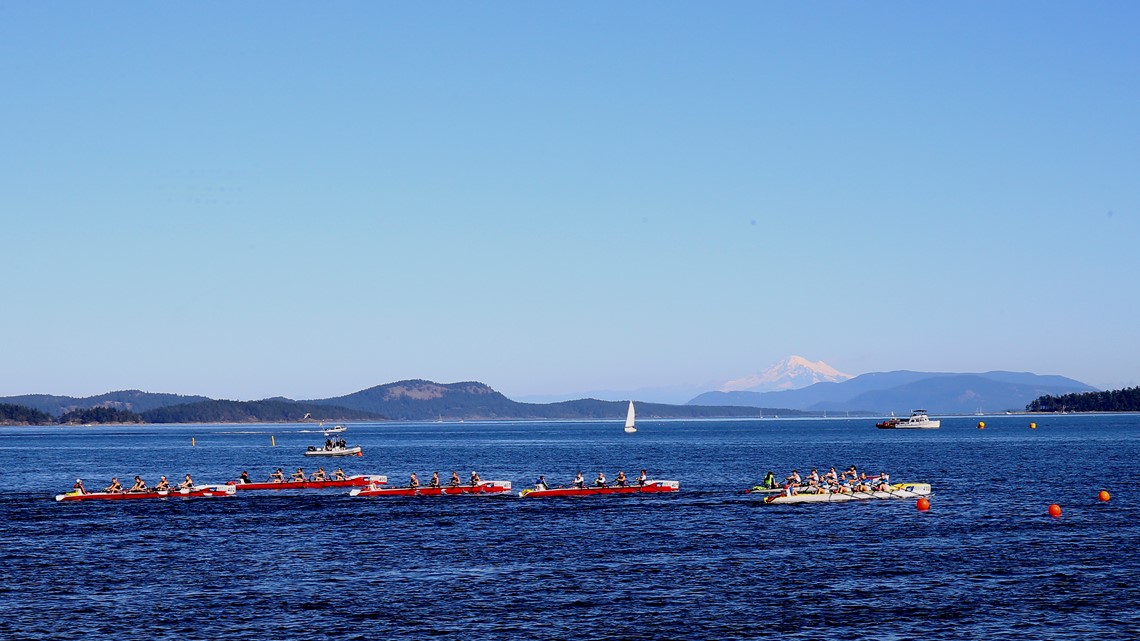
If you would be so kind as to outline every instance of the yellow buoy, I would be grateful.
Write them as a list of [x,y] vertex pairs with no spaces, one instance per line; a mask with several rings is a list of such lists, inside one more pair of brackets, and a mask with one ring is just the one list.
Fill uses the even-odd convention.
[[275,436],[273,435],[271,435],[271,446],[275,447]]
[[1032,429],[1036,429],[1037,426],[1035,422],[1031,422],[1029,426]]
[[194,437],[192,437],[192,447],[195,446],[196,446],[196,441]]
[[979,421],[978,426],[977,424],[977,429],[983,429],[985,428],[985,424],[984,421]]

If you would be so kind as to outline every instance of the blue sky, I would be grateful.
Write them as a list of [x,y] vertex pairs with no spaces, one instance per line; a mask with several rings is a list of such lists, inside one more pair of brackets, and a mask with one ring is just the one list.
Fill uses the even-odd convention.
[[1131,2],[793,3],[729,2],[432,3],[118,3],[0,2],[2,272],[6,289],[0,321],[0,395],[39,393],[86,395],[128,388],[235,398],[320,398],[407,378],[481,381],[513,397],[593,390],[712,385],[759,371],[791,353],[826,362],[845,372],[1011,370],[1066,375],[1103,388],[1139,384],[1140,164],[1140,5]]

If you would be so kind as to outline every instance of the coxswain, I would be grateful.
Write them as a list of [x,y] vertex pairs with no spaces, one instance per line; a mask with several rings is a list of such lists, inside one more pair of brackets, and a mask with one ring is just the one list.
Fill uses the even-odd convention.
[[585,488],[585,483],[581,471],[579,471],[573,481],[573,485],[580,488]]
[[453,487],[459,486],[461,483],[460,477],[456,471],[453,471],[450,478],[449,485]]
[[409,481],[409,487],[414,489],[417,488],[420,484],[418,480],[417,476],[414,472],[410,474]]
[[323,467],[319,467],[318,471],[313,474],[311,478],[312,481],[323,481],[327,480],[326,472],[324,471]]
[[347,479],[345,472],[339,467],[333,474],[333,480],[342,481]]
[[545,490],[549,489],[549,488],[545,480],[544,475],[540,475],[534,484],[534,490]]
[[483,482],[476,471],[472,471],[470,478],[470,486],[478,486]]
[[647,481],[647,471],[644,469],[642,469],[637,479],[636,480],[636,484],[640,486],[644,486]]
[[247,471],[243,471],[240,475],[238,480],[238,484],[247,484],[251,483],[249,476]]
[[103,490],[104,493],[122,493],[123,489],[117,478],[118,477],[112,477],[110,485]]
[[177,487],[180,489],[184,489],[191,490],[194,486],[194,481],[189,473],[185,475],[183,482],[182,481]]
[[85,488],[81,479],[77,479],[73,488],[73,493],[82,495],[87,493]]
[[148,489],[145,483],[140,476],[136,475],[134,479],[134,483],[127,491],[130,493],[144,493],[148,491]]
[[769,470],[761,484],[761,487],[765,489],[774,489],[778,486],[773,472]]
[[305,474],[300,466],[290,477],[290,482],[305,482]]
[[436,488],[440,488],[440,482],[439,475],[438,471],[434,471],[429,482],[429,487]]
[[285,476],[282,469],[278,468],[275,472],[272,472],[269,476],[269,482],[281,483],[285,482]]
[[152,491],[157,492],[165,492],[169,491],[169,483],[166,477],[163,474],[160,479],[152,489]]
[[606,480],[605,476],[603,472],[599,472],[596,478],[593,483],[596,487],[606,487]]
[[627,482],[627,478],[624,472],[619,470],[614,480],[614,484],[620,487],[625,487]]

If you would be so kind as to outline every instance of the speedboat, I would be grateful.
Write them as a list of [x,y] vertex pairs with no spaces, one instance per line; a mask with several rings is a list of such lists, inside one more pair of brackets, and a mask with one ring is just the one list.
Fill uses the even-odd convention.
[[387,483],[387,477],[382,475],[354,475],[341,480],[307,481],[294,481],[241,483],[237,481],[230,481],[226,483],[240,491],[255,490],[319,489],[349,487],[362,487],[373,483],[380,485]]
[[374,496],[430,496],[453,495],[500,494],[510,490],[512,486],[511,481],[484,481],[474,485],[448,485],[435,487],[429,486],[405,487],[378,487],[379,484],[373,484],[363,488],[354,489],[350,492],[351,496],[369,497]]
[[331,435],[345,432],[348,429],[343,425],[336,425],[335,427],[323,430],[323,434],[326,436],[331,436]]
[[868,492],[834,492],[826,491],[822,493],[798,493],[794,494],[782,493],[765,497],[763,503],[768,504],[788,504],[844,502],[875,499],[912,499],[929,495],[932,491],[931,485],[926,483],[898,483],[890,486],[890,490],[880,490]]
[[132,492],[119,492],[115,493],[99,492],[80,493],[75,491],[54,496],[56,501],[114,500],[158,499],[175,498],[188,498],[232,496],[236,493],[233,485],[201,485],[186,489],[174,489],[162,491]]
[[539,489],[535,488],[522,490],[519,494],[520,497],[558,497],[596,495],[677,492],[679,488],[679,482],[670,480],[649,480],[641,485],[632,484],[624,485],[587,486],[582,487],[574,486]]
[[360,446],[346,447],[319,448],[310,445],[304,453],[307,456],[362,456],[362,449]]
[[917,409],[912,412],[910,417],[906,419],[900,419],[892,416],[891,418],[876,424],[876,427],[880,429],[935,429],[940,427],[940,420],[934,419],[930,419],[925,409]]

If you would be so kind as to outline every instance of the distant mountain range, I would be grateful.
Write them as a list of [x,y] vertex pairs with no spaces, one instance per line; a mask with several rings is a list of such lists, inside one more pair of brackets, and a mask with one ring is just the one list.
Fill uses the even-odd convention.
[[[456,420],[545,419],[584,420],[625,418],[626,402],[585,399],[546,404],[518,403],[482,383],[472,382],[441,384],[424,380],[410,380],[381,385],[340,397],[302,401],[280,398],[251,401],[214,400],[205,397],[158,394],[129,390],[82,398],[62,396],[30,395],[0,398],[0,403],[45,412],[55,418],[72,411],[99,407],[134,412],[148,422],[159,423],[341,421],[358,420]],[[747,406],[718,407],[705,405],[674,405],[637,402],[639,419],[670,418],[754,417],[761,413],[761,409]],[[769,409],[769,415],[781,411],[786,416],[798,416],[800,412]]]
[[903,413],[919,407],[940,414],[968,414],[978,412],[1023,411],[1028,404],[1041,396],[1096,391],[1096,389],[1078,381],[1060,376],[1044,376],[1035,374],[997,371],[982,373],[945,373],[904,371],[865,374],[842,382],[822,382],[799,389],[770,392],[737,391],[704,393],[689,401],[688,405],[779,407],[811,412],[844,411],[884,414],[891,412]]

